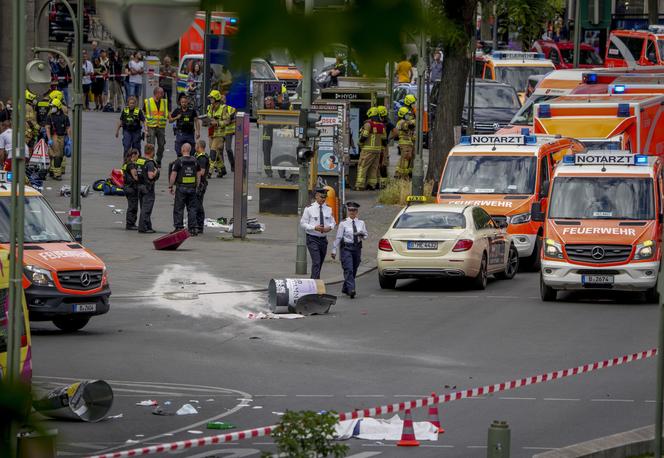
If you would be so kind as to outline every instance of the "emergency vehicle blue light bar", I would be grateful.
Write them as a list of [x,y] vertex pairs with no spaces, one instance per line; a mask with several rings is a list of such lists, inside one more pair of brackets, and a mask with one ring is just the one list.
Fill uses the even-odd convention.
[[526,135],[525,138],[525,144],[528,145],[532,145],[537,144],[537,137],[533,135]]
[[595,73],[587,73],[583,75],[583,81],[588,84],[596,84],[598,80],[598,75]]
[[10,182],[12,181],[13,173],[9,171],[0,171],[0,182]]
[[550,118],[551,116],[551,112],[550,105],[548,104],[543,104],[539,106],[539,117],[542,118]]
[[648,156],[644,155],[635,155],[635,165],[647,165],[648,163]]
[[471,143],[470,136],[462,136],[461,135],[459,144],[462,145],[470,145]]
[[618,105],[618,111],[617,116],[620,117],[629,117],[630,115],[630,107],[628,103],[621,103],[619,104]]
[[238,19],[234,17],[233,17],[229,18],[230,25],[231,24],[233,24],[237,23]]
[[574,156],[572,155],[565,155],[563,158],[563,163],[568,164],[572,164],[576,161],[574,161]]
[[625,85],[619,84],[620,85],[615,85],[613,88],[613,92],[617,94],[619,94],[624,93],[626,89]]

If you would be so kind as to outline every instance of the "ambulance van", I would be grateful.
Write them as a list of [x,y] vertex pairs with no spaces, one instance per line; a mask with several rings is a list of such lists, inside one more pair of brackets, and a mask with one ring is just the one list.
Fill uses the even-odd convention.
[[653,156],[635,155],[628,151],[590,151],[583,153],[565,156],[555,169],[547,209],[541,209],[537,203],[532,206],[532,220],[545,221],[540,287],[542,301],[556,301],[558,291],[587,290],[643,291],[648,302],[656,301],[658,297],[656,286],[661,256],[661,227],[664,210],[662,204],[663,185],[661,159]]
[[525,100],[525,93],[527,86],[529,77],[535,75],[545,75],[555,70],[554,64],[549,60],[545,58],[543,54],[527,52],[513,51],[495,51],[487,55],[477,55],[475,59],[476,69],[476,77],[479,78],[499,81],[511,85],[518,93],[523,104]]
[[[7,372],[7,348],[9,333],[8,324],[9,306],[9,251],[0,249],[0,380],[2,380]],[[26,306],[25,295],[22,298],[22,318],[20,327],[21,331],[21,342],[19,372],[21,380],[25,383],[30,384],[32,375],[31,339],[27,308]]]
[[481,206],[498,222],[507,223],[507,232],[511,234],[523,265],[536,270],[539,268],[543,229],[542,222],[531,221],[531,205],[536,202],[546,209],[549,183],[554,164],[565,155],[577,153],[585,148],[581,143],[572,139],[547,136],[512,135],[474,135],[461,138],[461,142],[450,151],[441,177],[437,199],[438,203]]
[[[77,242],[40,193],[31,187],[25,187],[24,257],[24,270],[23,281],[29,314],[31,321],[52,321],[59,329],[70,332],[83,328],[93,316],[108,313],[110,306],[109,298],[111,294],[106,267],[103,261],[92,252]],[[0,248],[9,249],[11,178],[11,172],[0,172]]]
[[645,94],[610,94],[596,95],[573,95],[563,96],[547,102],[535,105],[533,132],[537,134],[559,135],[592,141],[618,137],[622,138],[622,149],[650,155],[664,155],[664,116],[662,116],[664,96]]

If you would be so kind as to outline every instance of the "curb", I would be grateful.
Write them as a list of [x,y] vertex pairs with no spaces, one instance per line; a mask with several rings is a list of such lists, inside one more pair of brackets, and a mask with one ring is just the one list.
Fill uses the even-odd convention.
[[654,425],[650,426],[644,427],[604,437],[535,455],[532,458],[626,458],[654,452]]

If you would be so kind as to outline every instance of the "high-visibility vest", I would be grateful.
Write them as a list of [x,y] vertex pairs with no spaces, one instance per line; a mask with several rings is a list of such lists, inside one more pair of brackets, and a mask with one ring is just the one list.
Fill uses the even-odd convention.
[[224,118],[224,111],[225,105],[219,105],[213,112],[213,106],[209,105],[207,110],[207,114],[208,118],[217,120],[218,125],[214,129],[214,131],[211,136],[214,137],[223,137],[225,134],[225,127],[222,122]]
[[360,135],[363,140],[361,147],[363,150],[370,151],[381,151],[383,147],[383,143],[387,138],[386,128],[384,124],[378,121],[368,120],[363,126],[360,132]]
[[224,116],[224,120],[227,120],[228,123],[225,128],[225,135],[233,135],[235,132],[235,122],[236,109],[229,105],[225,105]]
[[146,123],[147,127],[153,128],[157,127],[161,128],[165,128],[167,123],[168,111],[167,102],[165,98],[162,98],[159,102],[159,106],[157,106],[156,100],[152,97],[145,100],[145,105]]

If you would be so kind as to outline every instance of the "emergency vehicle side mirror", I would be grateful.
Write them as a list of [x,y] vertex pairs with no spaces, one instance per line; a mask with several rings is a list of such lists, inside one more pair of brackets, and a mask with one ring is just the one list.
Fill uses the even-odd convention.
[[544,220],[544,215],[542,211],[541,203],[537,202],[536,202],[532,204],[531,209],[531,220],[537,222],[543,222]]
[[550,183],[548,180],[546,180],[542,182],[540,191],[539,196],[541,198],[547,197],[548,196]]

